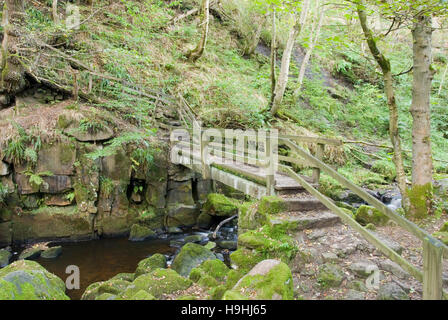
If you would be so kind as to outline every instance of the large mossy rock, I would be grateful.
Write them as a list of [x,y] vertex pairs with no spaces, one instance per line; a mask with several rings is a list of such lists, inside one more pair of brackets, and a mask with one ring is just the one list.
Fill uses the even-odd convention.
[[169,269],[157,269],[150,273],[142,275],[136,278],[125,294],[125,297],[133,292],[132,297],[141,290],[142,290],[150,294],[159,299],[165,294],[170,294],[179,291],[188,289],[192,285],[192,281],[179,275],[178,273],[173,270]]
[[324,264],[319,267],[319,272],[317,280],[320,287],[324,289],[332,287],[336,287],[340,286],[345,276],[341,268],[337,265],[329,263]]
[[230,269],[221,261],[216,259],[214,260],[209,260],[205,261],[199,266],[191,270],[189,277],[191,280],[199,284],[200,286],[208,288],[216,287],[224,282],[227,275]]
[[230,259],[233,267],[235,267],[239,272],[245,273],[252,269],[256,265],[263,260],[262,254],[254,250],[250,250],[245,248],[241,248],[230,254]]
[[154,231],[147,227],[136,224],[133,224],[131,228],[129,239],[131,241],[141,241],[149,239],[153,239],[157,237],[157,235]]
[[256,265],[249,273],[239,280],[232,290],[226,292],[223,297],[224,300],[242,299],[246,298],[256,300],[293,300],[293,280],[291,271],[285,263],[277,260],[264,260]]
[[159,268],[165,268],[167,267],[167,263],[166,258],[164,255],[160,254],[154,254],[154,255],[139,262],[137,268],[135,272],[135,278],[143,274],[149,273]]
[[69,300],[68,296],[65,293],[65,285],[63,281],[55,275],[49,272],[39,264],[33,261],[19,260],[0,270],[0,300]]
[[225,196],[221,194],[212,193],[207,196],[207,200],[203,207],[203,211],[211,216],[228,217],[232,216],[238,213],[238,209],[239,207],[237,201],[230,199]]
[[198,244],[192,243],[188,243],[184,245],[179,253],[175,258],[172,265],[172,269],[176,271],[181,275],[185,277],[189,276],[192,269],[198,266],[202,263],[207,260],[213,260],[217,257],[209,250],[202,246]]
[[389,220],[389,218],[385,215],[375,208],[370,206],[365,205],[361,205],[358,209],[355,216],[357,221],[363,225],[373,224],[379,226],[384,226]]

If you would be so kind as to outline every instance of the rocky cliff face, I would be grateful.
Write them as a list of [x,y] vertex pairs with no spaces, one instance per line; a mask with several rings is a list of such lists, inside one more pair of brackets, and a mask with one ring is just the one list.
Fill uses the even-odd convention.
[[80,121],[69,117],[70,113],[65,108],[57,117],[57,129],[62,133],[44,141],[38,150],[34,161],[15,161],[5,155],[0,157],[0,184],[8,191],[2,205],[0,202],[0,247],[16,242],[23,242],[29,240],[60,239],[90,239],[102,236],[116,236],[128,234],[134,222],[148,227],[160,233],[165,227],[195,226],[201,204],[210,191],[211,183],[203,180],[188,169],[170,163],[168,143],[160,138],[149,144],[147,148],[154,148],[152,164],[137,163],[133,156],[135,150],[142,147],[131,144],[123,144],[115,150],[114,154],[96,158],[88,156],[106,147],[111,140],[120,135],[115,126],[102,126],[100,130],[88,131],[80,131]]

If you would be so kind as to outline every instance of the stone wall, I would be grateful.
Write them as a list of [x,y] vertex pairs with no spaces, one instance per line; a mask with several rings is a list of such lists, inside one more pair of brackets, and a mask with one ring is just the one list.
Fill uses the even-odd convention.
[[[75,240],[124,235],[129,233],[130,227],[135,223],[146,225],[161,233],[165,227],[195,226],[200,208],[211,188],[211,182],[203,180],[189,169],[170,164],[168,149],[155,153],[154,163],[148,168],[136,167],[130,156],[129,146],[118,150],[115,155],[93,160],[85,155],[102,147],[102,143],[113,136],[106,134],[97,136],[65,137],[56,142],[44,144],[38,153],[38,161],[32,165],[27,163],[15,164],[5,159],[0,160],[0,182],[9,189],[5,203],[0,204],[0,247],[15,242],[21,242],[34,240],[67,239]],[[39,185],[30,182],[30,170],[31,166],[33,174],[42,174],[43,183]]]

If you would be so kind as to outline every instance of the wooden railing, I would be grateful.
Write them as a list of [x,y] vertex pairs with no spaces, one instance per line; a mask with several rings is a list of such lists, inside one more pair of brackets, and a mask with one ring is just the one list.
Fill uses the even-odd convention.
[[[303,159],[309,167],[313,168],[313,183],[319,183],[321,171],[330,176],[343,186],[352,191],[367,203],[375,208],[392,220],[399,226],[409,232],[422,241],[423,253],[423,271],[417,268],[389,247],[375,235],[370,232],[340,208],[330,199],[321,193],[309,182],[293,170],[291,166],[278,164],[278,169],[296,181],[311,194],[318,199],[344,222],[360,233],[364,238],[391,260],[396,263],[423,284],[423,300],[433,300],[448,299],[448,293],[443,290],[443,283],[442,272],[443,258],[448,258],[448,247],[415,224],[388,207],[340,174],[334,169],[322,161],[322,157],[325,144],[338,146],[343,144],[341,140],[287,135],[277,135],[273,138],[268,134],[264,148],[264,156],[260,157],[258,153],[245,152],[250,143],[249,135],[245,135],[244,143],[237,148],[233,142],[229,150],[229,144],[225,144],[221,141],[210,141],[209,137],[204,138],[201,133],[200,144],[201,155],[196,155],[185,150],[181,150],[200,161],[202,174],[205,179],[210,177],[210,167],[217,164],[219,168],[234,171],[239,175],[266,186],[268,195],[274,194],[274,171],[264,176],[254,175],[253,173],[220,163],[208,162],[206,158],[209,148],[222,154],[228,159],[255,166],[266,168],[273,165],[274,156],[272,150],[277,149],[279,145],[284,145],[299,155],[301,159],[285,156],[276,155],[276,159],[291,164],[303,163]],[[318,147],[314,156],[296,144],[296,142],[309,143],[315,143]],[[199,147],[198,142],[182,142],[183,145],[192,149]],[[222,133],[224,138],[224,130],[217,130]]]

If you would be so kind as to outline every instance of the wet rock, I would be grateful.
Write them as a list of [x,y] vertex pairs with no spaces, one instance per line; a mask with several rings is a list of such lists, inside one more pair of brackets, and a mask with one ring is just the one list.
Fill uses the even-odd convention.
[[62,247],[60,246],[56,246],[47,249],[42,252],[41,255],[42,258],[51,259],[56,258],[60,255],[62,254]]
[[217,258],[211,251],[200,245],[192,243],[188,243],[184,245],[179,253],[175,258],[172,265],[172,269],[176,271],[183,276],[188,276],[192,268],[199,266],[203,262],[207,260],[212,260]]
[[241,278],[231,290],[224,292],[223,300],[245,299],[266,300],[293,300],[293,280],[291,271],[287,265],[280,261],[271,259],[262,261],[250,270],[248,274]]
[[364,300],[365,298],[365,293],[351,289],[346,293],[345,300]]
[[[111,280],[100,282],[93,283],[89,285],[83,294],[80,300],[98,300],[102,299],[109,298],[113,295],[117,296],[118,295],[125,291],[128,286],[131,285],[131,282],[123,280],[115,279]],[[106,298],[104,294],[108,294]]]
[[202,241],[203,241],[203,237],[200,235],[190,235],[186,237],[185,236],[184,240],[187,244],[189,242],[198,243]]
[[378,226],[384,226],[389,220],[389,218],[385,215],[375,208],[370,206],[365,205],[361,205],[356,212],[356,221],[364,225],[371,223]]
[[137,268],[135,272],[135,278],[136,278],[143,274],[149,273],[159,268],[165,268],[167,267],[167,263],[166,258],[164,255],[160,254],[155,254],[150,257],[139,262]]
[[76,148],[74,144],[69,142],[62,142],[60,143],[48,144],[44,144],[40,150],[38,154],[38,158],[36,170],[35,172],[50,172],[54,175],[69,176],[74,174],[74,164],[76,160]]
[[74,199],[72,199],[66,194],[57,194],[46,197],[45,198],[45,205],[50,206],[58,206],[63,207],[72,205]]
[[220,240],[222,241],[217,241],[217,245],[221,248],[231,250],[236,250],[237,248],[237,241],[225,240]]
[[34,185],[29,182],[29,177],[23,174],[18,173],[16,174],[15,175],[16,183],[18,188],[19,194],[24,195],[33,194],[39,192],[39,186]]
[[193,205],[192,206],[188,205],[179,205],[175,207],[171,207],[168,209],[167,224],[170,227],[175,227],[184,226],[188,227],[196,225],[197,217],[199,214],[197,207]]
[[216,243],[211,241],[208,242],[208,243],[204,245],[204,247],[210,250],[214,249],[216,247]]
[[131,241],[141,241],[149,239],[153,239],[157,237],[157,235],[154,231],[147,227],[136,224],[135,224],[133,225],[132,225],[130,234],[129,239]]
[[0,268],[2,268],[8,265],[9,263],[9,261],[12,255],[10,252],[4,249],[1,249],[0,252]]
[[366,278],[372,274],[374,270],[378,270],[378,266],[374,263],[370,261],[357,261],[359,262],[355,262],[350,265],[349,269],[357,275],[361,277],[362,277]]
[[71,179],[69,176],[57,175],[52,175],[54,176],[42,177],[42,178],[44,182],[40,185],[39,191],[43,193],[56,194],[63,193],[68,191],[72,189],[73,187]]
[[0,270],[0,300],[70,300],[65,294],[65,283],[59,278],[46,270],[40,265],[33,261],[20,260],[13,263]]
[[212,223],[212,216],[206,213],[201,213],[198,217],[197,222],[197,226],[201,228],[206,229],[210,228],[210,227]]
[[179,234],[183,232],[182,229],[181,229],[177,227],[169,227],[167,230],[168,233],[173,234]]
[[403,289],[397,284],[393,282],[391,282],[380,286],[377,297],[377,300],[409,300],[409,297]]
[[193,198],[192,187],[192,180],[178,182],[170,180],[168,183],[167,206],[173,206],[180,204],[192,206],[196,203]]
[[39,258],[41,254],[42,250],[41,248],[30,248],[25,250],[20,254],[18,259],[21,260],[30,260]]

